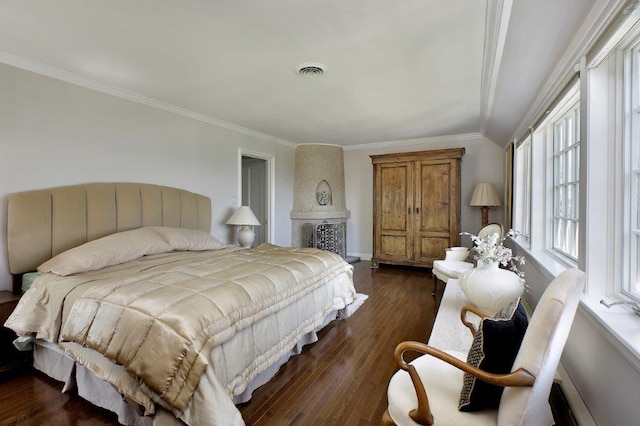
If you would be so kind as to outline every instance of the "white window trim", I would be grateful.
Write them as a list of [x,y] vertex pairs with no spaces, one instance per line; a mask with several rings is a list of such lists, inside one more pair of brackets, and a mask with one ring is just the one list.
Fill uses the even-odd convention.
[[[554,147],[555,141],[557,123],[561,122],[577,109],[578,109],[577,117],[574,115],[574,132],[579,134],[579,129],[576,129],[580,122],[579,105],[579,88],[577,83],[576,86],[570,91],[562,105],[560,105],[554,117],[549,120],[547,125],[546,132],[549,153],[547,167],[548,168],[549,190],[547,194],[550,211],[549,220],[549,229],[547,245],[548,250],[562,259],[566,258],[569,264],[577,266],[578,256],[578,241],[575,246],[576,256],[574,257],[569,253],[564,251],[560,248],[555,246],[555,219],[556,215],[554,198],[556,189],[556,175],[555,160],[558,156]],[[560,155],[567,159],[566,152],[576,146],[580,148],[580,138],[578,137],[576,143],[562,149]],[[578,227],[580,222],[581,214],[579,206],[573,205],[577,212],[576,227]],[[579,173],[580,160],[576,157],[576,167]],[[574,204],[580,199],[579,194],[574,194]],[[576,182],[578,186],[578,192],[580,192],[580,179],[578,175]],[[565,212],[564,217],[570,222],[569,215]],[[565,201],[565,210],[568,210],[568,205]],[[570,182],[566,178],[564,183]]]
[[622,217],[623,259],[621,279],[619,290],[623,295],[636,301],[640,301],[640,293],[632,290],[632,284],[636,279],[633,275],[637,276],[639,266],[634,264],[637,260],[638,236],[632,236],[633,229],[638,227],[637,218],[638,200],[633,199],[633,193],[638,191],[637,184],[638,166],[637,161],[640,144],[640,97],[638,83],[640,76],[640,31],[636,28],[624,49],[623,58],[623,77],[624,91],[622,95],[624,101],[622,126],[623,132],[623,137],[621,142],[623,155],[623,176],[620,191],[623,195],[622,204]]
[[[553,140],[553,126],[548,125],[567,113],[580,98],[580,86],[578,82],[565,96],[563,100],[555,107],[553,113],[548,116],[533,133],[531,143],[532,148],[531,155],[531,205],[530,218],[531,242],[529,247],[533,255],[542,259],[548,264],[552,270],[557,270],[556,261],[565,268],[570,267],[577,267],[578,263],[569,257],[563,255],[553,249],[553,158],[550,154],[553,150],[552,146]],[[579,211],[579,233],[583,232],[581,221],[584,215]],[[581,158],[579,162],[581,170],[583,162]],[[582,139],[583,133],[581,128],[580,134]],[[580,182],[582,179],[582,173],[580,173]],[[581,154],[583,149],[581,140]],[[580,251],[578,251],[578,259],[580,256]],[[536,204],[539,207],[533,208]]]
[[583,76],[581,107],[581,133],[583,141],[581,156],[581,181],[585,186],[581,193],[586,219],[580,230],[585,240],[578,267],[587,272],[587,289],[581,300],[580,310],[594,327],[640,372],[640,341],[637,336],[639,317],[633,314],[629,308],[622,306],[607,308],[599,302],[604,298],[611,300],[624,300],[623,288],[624,254],[623,226],[625,203],[623,196],[624,181],[623,158],[624,116],[625,106],[623,102],[625,89],[629,83],[620,78],[625,65],[623,50],[629,46],[620,45],[612,55],[598,67],[587,70],[583,63],[581,72]]

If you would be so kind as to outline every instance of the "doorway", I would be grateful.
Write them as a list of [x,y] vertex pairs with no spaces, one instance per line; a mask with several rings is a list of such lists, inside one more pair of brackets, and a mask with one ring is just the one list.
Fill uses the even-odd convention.
[[270,186],[269,182],[268,161],[265,159],[242,154],[241,157],[241,205],[249,206],[257,218],[261,225],[254,227],[255,237],[252,247],[269,241],[269,190]]

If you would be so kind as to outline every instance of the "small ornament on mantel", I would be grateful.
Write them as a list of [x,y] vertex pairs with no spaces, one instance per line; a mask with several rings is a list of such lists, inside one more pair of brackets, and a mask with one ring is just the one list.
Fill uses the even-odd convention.
[[332,205],[331,195],[331,191],[330,187],[326,181],[327,180],[322,180],[316,188],[316,201],[318,205],[323,206]]
[[318,204],[324,206],[330,204],[330,194],[325,191],[321,191],[316,194],[317,196],[317,200]]

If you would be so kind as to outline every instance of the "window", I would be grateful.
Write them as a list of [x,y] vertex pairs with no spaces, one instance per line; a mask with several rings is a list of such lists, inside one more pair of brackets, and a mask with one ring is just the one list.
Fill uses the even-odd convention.
[[532,165],[531,152],[531,136],[529,135],[518,147],[516,151],[515,167],[516,171],[515,182],[515,186],[518,190],[515,190],[514,210],[515,226],[514,228],[526,235],[531,235],[531,182],[532,176],[531,169]]
[[579,207],[580,174],[580,92],[579,80],[576,75],[552,104],[544,116],[521,140],[517,147],[515,164],[514,217],[516,229],[530,236],[530,250],[548,252],[563,265],[577,266],[578,260],[580,216]]
[[610,40],[604,38],[584,57],[580,67],[582,75],[571,80],[560,93],[517,140],[514,176],[514,226],[531,236],[529,245],[520,244],[519,249],[526,251],[525,255],[534,257],[539,265],[551,274],[556,274],[564,268],[576,266],[588,273],[588,295],[598,302],[601,297],[619,301],[631,299],[640,302],[640,9],[632,14],[622,16],[626,21],[617,29],[607,30]]
[[579,99],[571,99],[569,106],[561,111],[561,116],[548,125],[552,130],[552,196],[552,229],[551,248],[556,252],[577,262],[578,252],[578,224],[579,170],[579,151],[580,147],[579,126]]

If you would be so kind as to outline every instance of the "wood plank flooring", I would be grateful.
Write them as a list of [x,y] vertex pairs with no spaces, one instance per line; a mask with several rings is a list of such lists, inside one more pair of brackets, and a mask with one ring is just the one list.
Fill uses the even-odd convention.
[[[393,357],[394,347],[403,340],[427,341],[442,292],[441,283],[436,297],[431,296],[432,276],[427,270],[386,267],[371,269],[368,261],[356,263],[354,279],[357,291],[370,296],[363,306],[350,318],[332,323],[319,333],[319,341],[306,347],[300,355],[292,358],[271,381],[254,392],[253,399],[239,408],[247,425],[361,425],[378,424],[386,406],[386,388],[391,375],[397,370]],[[60,394],[61,385],[37,372],[30,372],[0,383],[0,424],[39,425],[100,425],[117,424],[115,416],[92,406],[74,394]]]
[[346,320],[333,322],[320,333],[318,342],[305,348],[301,355],[291,359],[268,384],[257,390],[250,402],[241,407],[243,417],[249,425],[361,425],[378,424],[386,407],[386,388],[391,375],[397,370],[393,356],[394,347],[403,340],[426,341],[432,327],[439,299],[431,296],[432,280],[430,272],[400,268],[387,268],[371,269],[368,262],[360,262],[355,269],[354,281],[358,292],[368,294],[369,298],[355,314]]

